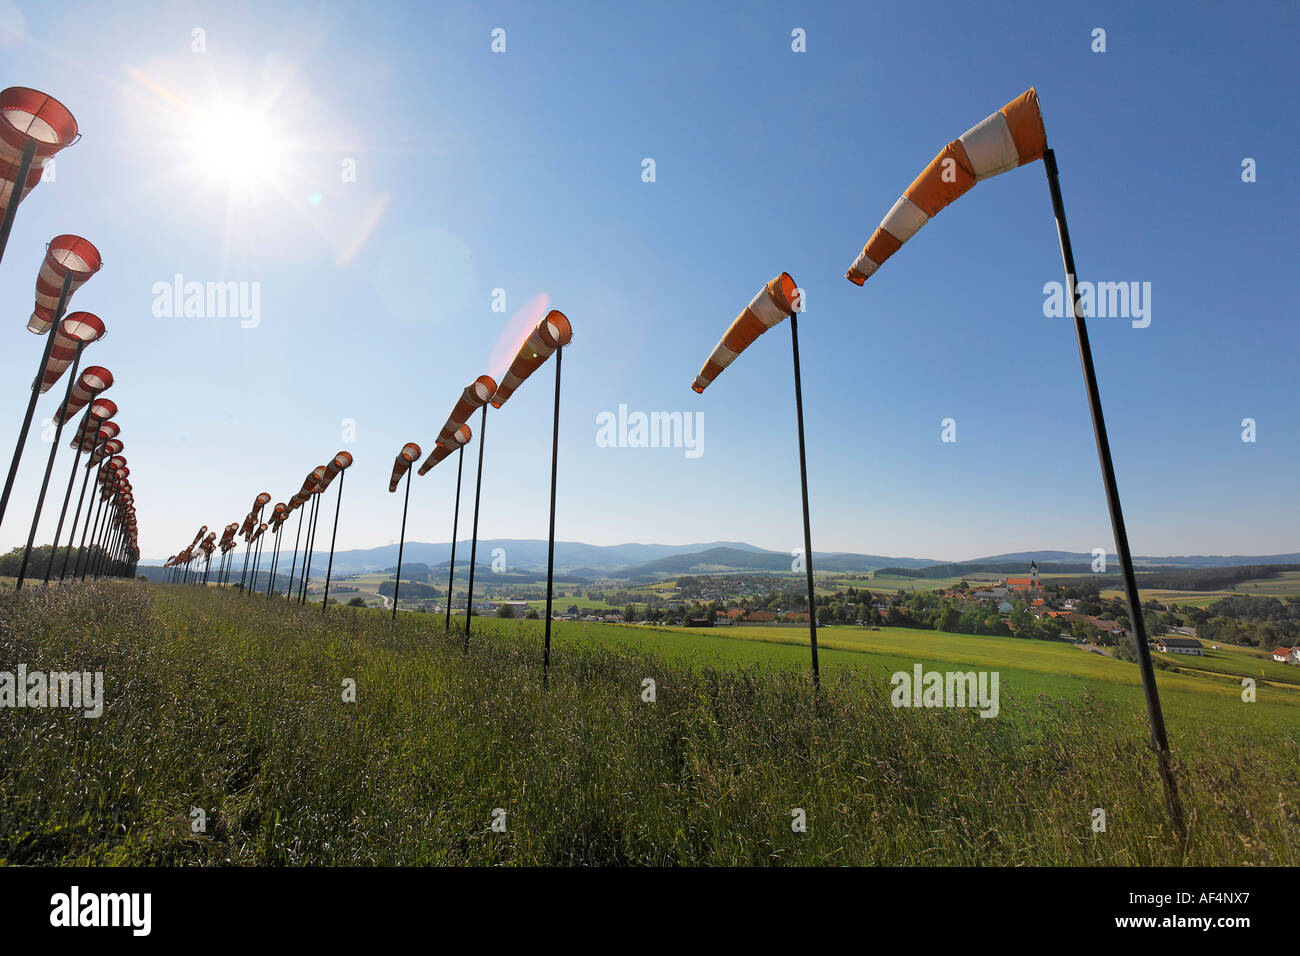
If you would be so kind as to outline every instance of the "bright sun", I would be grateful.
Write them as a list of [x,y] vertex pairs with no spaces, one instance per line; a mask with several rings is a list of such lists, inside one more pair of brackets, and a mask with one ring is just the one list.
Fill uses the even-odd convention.
[[201,167],[207,175],[234,188],[248,189],[271,178],[279,162],[279,146],[274,132],[263,116],[251,110],[241,109],[224,109],[197,116],[193,126],[193,145]]

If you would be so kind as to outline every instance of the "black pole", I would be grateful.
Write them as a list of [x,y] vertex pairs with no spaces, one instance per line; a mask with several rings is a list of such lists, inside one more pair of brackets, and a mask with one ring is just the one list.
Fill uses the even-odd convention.
[[299,511],[299,524],[297,528],[293,558],[291,565],[291,572],[286,591],[286,600],[291,601],[292,597],[296,566],[297,551],[301,538],[303,514],[302,506],[300,505],[297,510]]
[[267,592],[267,600],[269,601],[272,593],[280,549],[280,532],[284,521],[280,520],[277,524],[275,532],[275,541],[270,570],[270,575]]
[[16,216],[16,211],[26,189],[26,182],[31,170],[37,145],[35,139],[28,137],[21,154],[18,172],[3,219],[0,223],[0,260],[2,260]]
[[398,593],[400,588],[400,576],[404,546],[404,540],[410,489],[412,467],[408,465],[406,477],[406,484],[401,532],[399,540],[399,557],[395,582],[392,619],[395,621],[397,610]]
[[20,430],[3,491],[0,495],[0,523],[2,523],[15,479],[40,392],[40,387],[51,352],[55,336],[67,305],[72,277],[70,270],[64,277],[53,323],[46,333],[47,337],[42,357],[32,388],[32,392],[23,423]]
[[[265,534],[257,535],[257,530],[255,526],[254,553],[252,571],[247,587],[244,592],[245,596],[256,593],[256,575],[260,562]],[[261,526],[260,517],[255,525]]]
[[329,560],[327,568],[327,573],[322,602],[322,613],[325,614],[328,598],[328,594],[332,569],[332,559],[334,553],[339,515],[341,507],[341,498],[342,488],[345,471],[340,471],[338,476],[339,484],[336,501],[336,513],[333,526]]
[[807,579],[810,631],[811,656],[814,686],[819,689],[820,681],[817,638],[817,615],[816,611],[808,494],[800,365],[797,331],[797,313],[790,314],[796,409],[797,413],[804,535],[804,557]]
[[249,565],[249,554],[252,544],[251,536],[246,541],[244,560],[241,569],[241,578],[239,586],[241,593],[245,588],[246,573]]
[[548,684],[550,657],[552,616],[553,573],[558,450],[558,434],[560,407],[562,356],[563,348],[557,347],[555,352],[556,364],[553,433],[548,553],[547,596],[546,601],[544,663],[543,684]]
[[463,458],[464,444],[458,448],[458,472],[456,493],[454,509],[453,532],[451,546],[451,559],[450,563],[446,613],[445,630],[450,634],[450,619],[451,615],[454,575],[454,567],[458,522],[459,504],[461,489],[461,480],[463,468]]
[[[68,543],[60,573],[59,580],[63,581],[67,572],[76,535],[76,530],[80,520],[80,515],[90,474],[93,458],[89,457],[84,470],[83,481],[79,495],[77,507],[74,513],[74,518]],[[93,456],[94,449],[92,447],[91,456]],[[74,462],[74,470],[77,463]]]
[[[101,458],[97,472],[93,507],[87,507],[87,525],[83,533],[82,545],[79,550],[75,573],[79,580],[84,580],[92,563],[88,548],[93,550],[95,541],[98,534],[100,515],[103,510],[104,497],[101,480],[105,463],[111,457],[104,453]],[[86,531],[90,532],[89,542],[86,538]],[[93,510],[93,525],[91,520],[92,516]]]
[[1160,774],[1164,785],[1167,809],[1178,840],[1185,840],[1186,832],[1183,811],[1171,765],[1171,757],[1142,611],[1114,470],[1085,319],[1077,291],[1077,275],[1059,181],[1059,173],[1053,149],[1046,149],[1043,157],[1049,185],[1068,288],[1073,306],[1074,324],[1112,527],[1124,582],[1131,623]]
[[[91,423],[91,418],[88,405],[84,420],[79,428],[75,444],[75,452],[68,483],[53,543],[44,576],[44,584],[49,583],[61,533],[75,482],[75,472],[79,462],[88,427]],[[75,521],[70,534],[70,539],[75,533]],[[93,404],[93,396],[90,403]]]
[[[58,420],[56,429],[34,513],[27,543],[16,580],[15,591],[21,590],[43,507],[65,420],[63,413],[69,400],[75,383],[81,357],[86,343],[79,340],[70,372],[63,401],[55,415]],[[53,327],[49,334],[54,335]]]
[[312,513],[309,520],[305,554],[304,555],[304,573],[301,583],[299,599],[300,605],[305,605],[306,594],[309,582],[312,553],[316,528],[318,522],[320,493],[313,493],[312,508]]
[[478,458],[471,552],[467,597],[466,620],[463,649],[467,653],[469,648],[472,608],[479,513],[481,497],[481,485],[487,406],[486,402],[482,407],[482,413],[479,439]]

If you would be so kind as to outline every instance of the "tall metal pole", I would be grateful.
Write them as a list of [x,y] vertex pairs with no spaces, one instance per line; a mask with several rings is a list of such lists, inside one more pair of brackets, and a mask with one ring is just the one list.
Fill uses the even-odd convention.
[[[75,444],[75,453],[55,535],[44,576],[44,584],[49,583],[60,537],[71,495],[75,482],[75,473],[82,451],[82,445],[85,441],[87,429],[91,424],[89,405],[85,416],[79,428]],[[75,520],[69,538],[75,534]]]
[[[79,496],[77,507],[74,513],[74,518],[69,539],[61,569],[59,580],[63,581],[66,575],[76,535],[76,530],[79,523],[81,510],[84,503],[84,499],[93,460],[89,457],[84,470],[83,481]],[[91,455],[93,456],[94,448],[92,448]],[[76,462],[74,462],[74,471],[75,473]]]
[[543,683],[547,685],[549,676],[552,618],[553,575],[558,449],[558,433],[560,409],[561,375],[563,347],[557,347],[555,351],[556,366],[553,432],[548,555],[547,594],[544,631],[545,635]]
[[473,594],[478,526],[481,497],[481,484],[487,407],[485,403],[482,407],[482,413],[479,440],[475,502],[467,598],[466,620],[463,647],[464,652],[468,652],[470,638],[471,620],[473,612]]
[[1186,827],[1181,803],[1171,765],[1171,757],[1142,611],[1113,465],[1084,314],[1077,292],[1077,275],[1059,181],[1058,168],[1053,149],[1046,149],[1043,157],[1048,180],[1069,293],[1073,304],[1074,324],[1111,522],[1122,573],[1152,734],[1165,793],[1167,810],[1179,841],[1186,839]]
[[[250,594],[255,594],[257,590],[256,577],[261,558],[265,534],[256,536],[254,552],[252,572],[245,593],[246,596]],[[260,526],[260,517],[256,524]]]
[[68,272],[64,277],[53,323],[46,333],[47,337],[41,361],[35,378],[32,385],[32,391],[23,423],[20,430],[3,491],[0,495],[0,522],[2,524],[40,392],[40,387],[58,329],[67,305],[73,273]]
[[283,525],[283,521],[278,521],[275,533],[275,540],[270,569],[270,574],[267,591],[267,600],[269,601],[272,593],[280,549],[280,534]]
[[[77,561],[73,573],[80,580],[84,580],[84,566],[89,563],[86,553],[87,534],[91,529],[93,511],[96,524],[98,519],[98,514],[102,500],[100,496],[100,483],[105,465],[111,456],[106,453],[106,449],[101,444],[101,452],[96,473],[96,482],[93,503],[87,506],[87,521],[83,529],[82,536],[78,549]],[[87,463],[87,475],[93,462],[93,451],[92,460]],[[83,494],[85,489],[83,484]]]
[[24,145],[19,162],[18,175],[11,192],[10,201],[0,225],[0,260],[2,260],[16,216],[18,205],[26,189],[26,184],[34,159],[36,147],[36,140],[28,137]]
[[463,468],[463,457],[464,445],[460,445],[458,452],[457,487],[454,508],[453,531],[451,546],[451,556],[447,597],[445,629],[450,634],[450,621],[452,606],[455,555],[458,526],[458,518],[461,487],[461,480]]
[[244,559],[241,569],[241,577],[239,587],[242,593],[245,589],[246,574],[249,564],[249,552],[252,546],[252,542],[251,537],[246,540]]
[[[63,412],[69,400],[76,378],[82,353],[86,343],[79,340],[70,372],[63,401],[55,417],[59,419],[56,425],[56,429],[34,513],[27,543],[16,580],[15,591],[21,590],[38,526],[64,423]],[[49,334],[54,335],[53,327]]]
[[811,653],[814,687],[819,689],[820,683],[817,637],[817,614],[815,604],[814,578],[812,560],[813,554],[811,540],[807,476],[799,351],[797,332],[797,313],[790,314],[796,409],[797,413],[804,536],[804,557],[807,579]]
[[330,553],[322,602],[322,613],[325,613],[328,600],[328,594],[332,569],[332,561],[335,548],[338,521],[341,504],[342,487],[346,472],[341,470],[338,474],[339,487],[336,500],[336,512],[331,539]]
[[312,513],[309,520],[305,554],[304,555],[304,572],[301,583],[299,598],[300,605],[305,605],[306,595],[310,577],[310,568],[316,528],[318,522],[320,494],[313,492]]
[[297,529],[290,577],[286,589],[286,601],[292,600],[293,587],[296,568],[297,551],[301,538],[303,515],[303,510],[301,504],[298,509],[299,513],[299,523]]
[[398,594],[400,587],[400,575],[402,563],[406,522],[409,503],[409,495],[412,469],[408,466],[406,476],[406,484],[401,532],[399,540],[399,558],[396,570],[392,618],[395,622],[397,610]]

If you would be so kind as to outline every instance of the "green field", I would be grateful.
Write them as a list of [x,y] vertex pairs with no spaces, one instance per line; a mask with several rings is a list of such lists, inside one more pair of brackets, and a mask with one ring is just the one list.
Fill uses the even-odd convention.
[[[102,670],[106,707],[98,721],[63,710],[0,709],[0,861],[12,864],[970,864],[1281,864],[1300,861],[1300,692],[1261,683],[1258,703],[1246,704],[1226,679],[1161,671],[1159,678],[1190,835],[1182,847],[1171,838],[1134,667],[1062,644],[891,629],[825,628],[821,691],[808,680],[806,634],[797,628],[672,629],[567,623],[556,625],[550,683],[541,683],[541,623],[475,618],[468,649],[432,615],[290,605],[208,588],[96,582],[0,596],[0,668]],[[972,710],[891,707],[887,675],[920,661],[928,669],[994,669],[1000,673],[1000,713],[984,720]],[[1105,834],[1089,828],[1096,806],[1108,812]],[[807,814],[807,833],[790,830],[793,807]],[[190,829],[193,807],[208,814],[205,833]],[[490,829],[495,807],[508,814],[505,833]],[[356,702],[344,702],[341,688],[355,680]],[[653,704],[642,697],[647,677],[658,689]]]

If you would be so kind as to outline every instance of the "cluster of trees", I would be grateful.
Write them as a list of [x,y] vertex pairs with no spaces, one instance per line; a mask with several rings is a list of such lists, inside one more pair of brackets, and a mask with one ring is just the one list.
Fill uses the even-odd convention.
[[[408,581],[404,579],[400,592],[400,598],[404,600],[409,599],[440,599],[442,595],[441,591],[430,585],[414,581]],[[384,581],[379,584],[378,593],[384,596],[392,597],[395,590],[394,581]]]
[[1294,601],[1285,602],[1273,597],[1241,595],[1221,599],[1204,608],[1188,607],[1180,609],[1189,626],[1195,627],[1199,638],[1215,643],[1232,643],[1247,646],[1271,647],[1292,645],[1300,640],[1300,602]]

